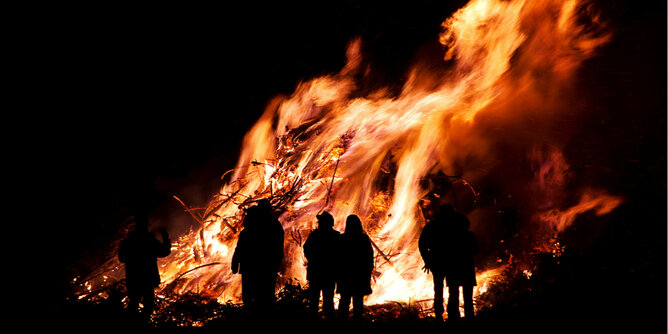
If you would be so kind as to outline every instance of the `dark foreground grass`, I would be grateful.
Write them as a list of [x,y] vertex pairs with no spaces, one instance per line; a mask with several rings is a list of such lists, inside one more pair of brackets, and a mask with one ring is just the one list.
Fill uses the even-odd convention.
[[340,332],[366,332],[415,334],[432,332],[531,333],[579,333],[609,331],[618,332],[623,330],[647,333],[666,332],[666,296],[665,275],[652,275],[641,267],[620,269],[618,257],[611,257],[609,263],[600,260],[602,255],[579,251],[566,252],[559,257],[547,256],[538,258],[535,269],[530,276],[510,266],[502,279],[495,283],[477,300],[479,311],[474,319],[463,321],[435,321],[422,303],[409,304],[391,303],[380,305],[367,305],[365,319],[358,321],[326,320],[314,315],[308,308],[306,287],[297,281],[287,282],[278,293],[275,308],[271,314],[251,314],[239,304],[223,303],[194,294],[159,299],[157,311],[149,325],[141,325],[126,313],[119,298],[110,298],[95,302],[68,301],[47,307],[38,306],[27,312],[26,328],[33,326],[82,330],[93,332],[101,330],[122,330],[148,326],[155,330],[177,330],[194,329],[213,332],[248,331],[299,333]]

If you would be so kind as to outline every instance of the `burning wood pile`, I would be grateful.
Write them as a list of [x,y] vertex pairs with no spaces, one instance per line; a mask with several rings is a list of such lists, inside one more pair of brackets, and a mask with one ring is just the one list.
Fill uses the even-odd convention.
[[[353,40],[348,47],[346,66],[338,73],[302,82],[291,96],[274,98],[246,137],[236,168],[224,174],[225,184],[204,209],[190,208],[186,200],[175,197],[197,223],[197,227],[174,242],[171,255],[160,262],[162,307],[158,317],[173,315],[178,305],[195,304],[210,311],[206,317],[186,320],[195,324],[217,316],[240,301],[240,278],[230,272],[230,262],[246,209],[262,199],[269,199],[287,235],[278,288],[300,295],[293,282],[306,282],[302,244],[315,225],[315,215],[325,210],[333,214],[339,231],[347,215],[358,214],[374,245],[376,255],[372,293],[365,303],[379,314],[409,313],[421,317],[430,315],[433,292],[430,277],[421,271],[423,265],[416,247],[421,229],[441,203],[450,203],[468,216],[483,247],[478,263],[476,298],[482,302],[493,284],[507,279],[507,268],[531,277],[533,255],[542,254],[558,257],[563,249],[558,236],[584,212],[605,215],[621,203],[621,199],[576,178],[560,148],[568,138],[568,129],[554,130],[568,106],[567,100],[579,65],[612,37],[593,10],[578,1],[521,1],[473,0],[443,22],[439,40],[445,51],[443,64],[414,66],[398,95],[383,87],[361,95],[359,81],[374,80],[366,76],[362,40]],[[111,287],[122,286],[123,269],[113,255],[114,244],[108,261],[88,276],[76,279],[78,299],[106,297]]]

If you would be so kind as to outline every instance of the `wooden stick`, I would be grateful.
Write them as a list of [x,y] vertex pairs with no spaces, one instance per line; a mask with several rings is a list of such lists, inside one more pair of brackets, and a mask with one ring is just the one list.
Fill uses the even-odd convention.
[[337,162],[335,166],[335,168],[330,184],[326,198],[326,202],[325,205],[327,205],[330,197],[330,195],[335,177],[338,167],[340,159],[340,154],[338,158],[337,157]]
[[[292,239],[300,246],[302,246],[302,238],[301,233],[300,231],[296,229],[292,229],[290,234],[291,234]],[[298,239],[297,237],[298,235]]]
[[199,217],[192,212],[192,209],[187,206],[181,199],[174,195],[173,197],[183,206],[184,206],[186,212],[187,212],[199,223],[203,226],[205,225],[204,221]]
[[470,189],[474,196],[474,200],[475,202],[478,198],[480,194],[480,193],[476,191],[470,183],[465,179],[463,177],[457,176],[444,175],[445,178],[452,178],[456,179],[461,182]]
[[396,269],[396,268],[391,260],[377,245],[370,237],[369,239],[372,245],[381,255],[386,261],[388,263],[394,268]]
[[173,283],[179,280],[180,278],[189,273],[202,268],[214,265],[218,265],[223,263],[219,262],[211,262],[213,263],[204,264],[188,270],[184,272],[174,279],[172,282]]

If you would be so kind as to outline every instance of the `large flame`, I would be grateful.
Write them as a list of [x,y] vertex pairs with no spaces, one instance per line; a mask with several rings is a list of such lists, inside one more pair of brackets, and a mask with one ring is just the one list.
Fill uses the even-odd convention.
[[[413,68],[398,95],[382,88],[360,97],[357,80],[368,80],[360,70],[363,60],[361,40],[352,40],[347,51],[347,64],[340,72],[301,83],[291,96],[274,98],[245,138],[238,162],[229,179],[202,214],[193,212],[200,226],[177,241],[172,255],[161,262],[162,281],[174,292],[196,291],[225,300],[240,300],[240,277],[231,273],[229,265],[243,217],[243,208],[262,198],[270,198],[286,233],[284,262],[281,271],[281,280],[296,278],[305,282],[305,263],[301,245],[314,226],[316,213],[329,210],[336,219],[335,229],[342,230],[346,215],[359,215],[374,244],[377,257],[373,290],[366,303],[430,299],[433,295],[431,277],[421,270],[423,264],[417,249],[417,241],[423,225],[439,202],[468,197],[466,204],[459,200],[460,209],[470,212],[474,232],[486,231],[485,213],[497,210],[494,205],[474,202],[479,194],[476,190],[490,180],[504,178],[496,169],[505,158],[498,150],[499,142],[516,144],[526,157],[532,178],[517,180],[514,186],[529,199],[540,200],[531,217],[542,229],[530,229],[538,241],[543,235],[562,231],[581,213],[591,210],[603,215],[618,205],[620,200],[597,189],[581,189],[580,202],[561,201],[556,194],[565,192],[568,164],[557,142],[541,135],[567,104],[557,102],[564,91],[570,88],[578,66],[611,37],[589,7],[578,1],[531,1],[473,0],[442,23],[440,42],[445,50],[443,64],[431,67],[422,64]],[[500,268],[480,267],[477,293],[484,291],[487,281],[500,273]],[[444,190],[433,185],[439,182],[451,185]],[[521,133],[517,128],[530,128]]]

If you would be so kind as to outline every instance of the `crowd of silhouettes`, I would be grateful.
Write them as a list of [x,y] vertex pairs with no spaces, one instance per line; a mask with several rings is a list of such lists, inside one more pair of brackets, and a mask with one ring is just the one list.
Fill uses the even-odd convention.
[[[307,262],[309,308],[313,314],[319,315],[319,305],[322,297],[322,313],[325,319],[349,319],[351,301],[353,319],[363,319],[364,297],[372,293],[371,280],[374,264],[374,250],[370,239],[364,231],[362,222],[357,215],[349,215],[346,220],[344,234],[334,229],[334,218],[328,211],[316,215],[318,226],[308,236],[302,248]],[[434,218],[425,225],[419,239],[419,250],[425,265],[423,269],[433,277],[435,317],[442,320],[444,311],[443,303],[444,281],[448,289],[447,314],[449,319],[460,319],[459,302],[461,286],[464,303],[464,313],[467,318],[474,316],[473,298],[473,288],[476,284],[475,270],[473,258],[478,249],[476,238],[469,228],[470,222],[466,216],[454,210],[452,206],[444,203]],[[280,222],[273,214],[270,200],[264,199],[247,209],[231,263],[231,271],[242,276],[242,298],[244,306],[253,314],[261,316],[271,313],[275,298],[276,282],[283,258],[284,246],[284,231]],[[135,218],[136,227],[121,244],[119,251],[119,260],[125,264],[129,309],[139,314],[139,302],[144,305],[142,315],[149,317],[154,307],[154,289],[160,281],[156,258],[170,255],[170,242],[166,231],[161,229],[162,243],[148,229],[148,222],[145,216],[139,215]],[[334,311],[334,292],[340,294],[338,313]]]

